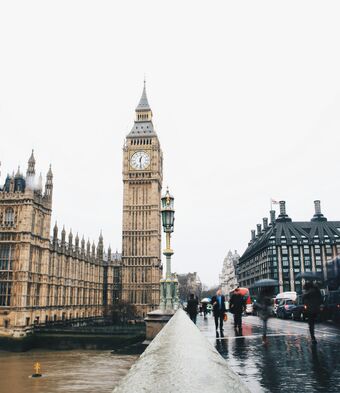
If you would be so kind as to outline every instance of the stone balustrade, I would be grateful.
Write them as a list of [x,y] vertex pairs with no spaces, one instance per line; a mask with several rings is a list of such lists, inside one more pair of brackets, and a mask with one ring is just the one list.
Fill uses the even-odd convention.
[[179,309],[169,322],[159,333],[121,382],[112,392],[117,393],[187,393],[196,392],[213,393],[249,393],[249,391],[235,373],[230,370],[227,363],[190,320],[183,310]]

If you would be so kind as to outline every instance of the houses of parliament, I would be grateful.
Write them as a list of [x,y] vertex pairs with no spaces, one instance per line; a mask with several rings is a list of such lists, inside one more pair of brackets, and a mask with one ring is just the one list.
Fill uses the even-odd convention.
[[23,336],[37,326],[64,322],[84,322],[90,320],[103,318],[107,309],[117,301],[124,301],[135,305],[137,315],[142,317],[159,306],[160,295],[159,284],[162,274],[161,253],[161,225],[160,204],[162,185],[162,173],[163,157],[158,137],[153,126],[151,109],[148,102],[144,83],[143,93],[136,109],[136,116],[131,132],[127,135],[123,149],[123,200],[122,253],[112,253],[110,248],[105,251],[102,233],[96,243],[91,243],[78,235],[57,226],[51,227],[51,219],[53,195],[53,174],[50,166],[44,184],[41,176],[36,176],[36,163],[33,151],[29,159],[25,176],[18,168],[17,174],[8,175],[0,189],[0,334],[17,337]]

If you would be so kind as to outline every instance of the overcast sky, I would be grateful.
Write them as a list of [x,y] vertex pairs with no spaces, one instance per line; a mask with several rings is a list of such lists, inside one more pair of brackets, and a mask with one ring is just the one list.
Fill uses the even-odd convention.
[[122,149],[124,138],[133,125],[134,111],[142,91],[143,78],[146,73],[148,98],[154,113],[154,124],[164,152],[164,186],[169,185],[175,197],[176,223],[173,238],[173,270],[180,272],[197,271],[204,283],[217,283],[223,260],[229,249],[244,251],[250,238],[250,231],[269,213],[271,197],[287,201],[287,212],[294,220],[309,220],[313,214],[313,200],[321,199],[323,212],[330,219],[340,219],[339,203],[340,81],[340,5],[338,1],[172,1],[31,1],[0,1],[0,140],[1,180],[19,165],[25,171],[31,148],[35,150],[37,170],[45,175],[51,162],[54,176],[53,220],[96,241],[102,228],[105,245],[121,250],[122,192]]

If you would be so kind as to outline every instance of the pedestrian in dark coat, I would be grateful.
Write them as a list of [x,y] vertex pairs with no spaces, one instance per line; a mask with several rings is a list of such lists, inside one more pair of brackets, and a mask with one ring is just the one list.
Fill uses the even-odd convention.
[[202,303],[202,307],[204,318],[205,319],[207,319],[207,303]]
[[225,297],[222,293],[221,289],[219,288],[216,293],[216,295],[212,297],[211,303],[213,307],[213,313],[215,321],[216,336],[218,337],[218,327],[220,328],[220,332],[222,336],[223,334],[223,327],[224,315],[226,311],[225,304]]
[[229,309],[232,314],[233,312],[234,318],[234,328],[236,333],[241,335],[242,333],[242,314],[245,310],[246,309],[246,305],[244,297],[240,293],[238,288],[236,288],[231,296],[229,303]]
[[321,293],[318,287],[311,282],[307,282],[304,286],[303,302],[306,309],[306,313],[308,321],[309,329],[313,345],[317,343],[315,336],[315,323],[317,319],[318,315],[320,311],[320,306],[322,305],[323,301]]
[[269,287],[262,289],[254,304],[254,310],[256,310],[263,324],[263,334],[262,338],[264,343],[266,343],[267,337],[267,323],[269,318],[272,314],[272,304],[273,288]]
[[198,304],[198,301],[199,300],[195,299],[194,294],[190,294],[190,297],[187,303],[187,307],[186,310],[189,315],[190,319],[196,324]]

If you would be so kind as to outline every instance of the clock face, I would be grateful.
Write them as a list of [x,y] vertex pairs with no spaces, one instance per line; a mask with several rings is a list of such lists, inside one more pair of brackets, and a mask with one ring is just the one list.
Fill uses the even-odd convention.
[[145,169],[149,166],[150,162],[150,157],[146,152],[142,151],[138,151],[132,155],[130,163],[131,163],[132,168],[133,168],[137,170],[141,170]]

